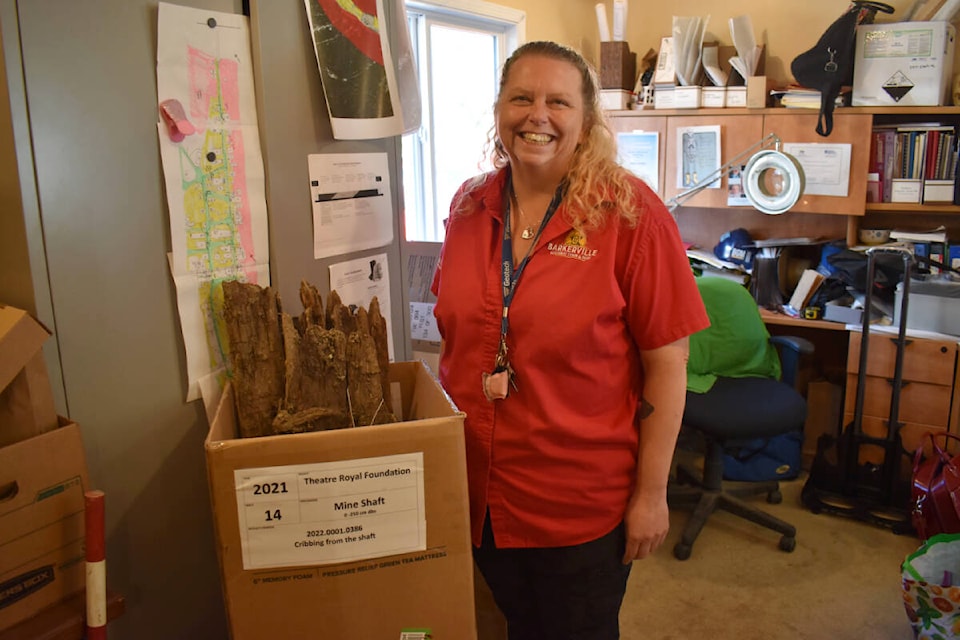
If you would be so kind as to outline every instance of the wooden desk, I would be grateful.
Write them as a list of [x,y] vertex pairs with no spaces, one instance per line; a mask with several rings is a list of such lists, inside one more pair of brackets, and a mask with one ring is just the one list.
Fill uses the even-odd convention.
[[810,320],[802,318],[796,318],[762,308],[760,308],[760,314],[766,325],[774,325],[801,327],[805,329],[821,329],[835,331],[847,331],[845,324],[836,322],[821,320]]
[[[82,640],[86,632],[86,613],[85,592],[82,591],[42,610],[32,617],[0,632],[0,640]],[[107,591],[107,617],[109,621],[119,617],[125,611],[125,601],[122,595]]]

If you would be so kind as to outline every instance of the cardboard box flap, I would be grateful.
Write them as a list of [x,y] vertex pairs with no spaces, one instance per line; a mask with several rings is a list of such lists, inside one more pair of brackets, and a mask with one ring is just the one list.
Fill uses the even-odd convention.
[[8,306],[0,305],[0,390],[8,386],[35,354],[42,348],[43,344],[51,334],[44,326],[23,310]]

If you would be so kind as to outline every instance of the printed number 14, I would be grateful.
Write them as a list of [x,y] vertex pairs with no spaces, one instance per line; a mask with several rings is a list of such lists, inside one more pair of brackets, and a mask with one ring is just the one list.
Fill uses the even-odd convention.
[[280,509],[276,509],[272,511],[270,510],[265,510],[265,521],[269,522],[273,521],[277,521],[282,519],[282,517]]

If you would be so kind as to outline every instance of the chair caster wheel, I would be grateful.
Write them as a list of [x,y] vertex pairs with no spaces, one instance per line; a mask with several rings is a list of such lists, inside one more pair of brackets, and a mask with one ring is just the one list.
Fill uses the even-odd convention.
[[770,504],[780,504],[783,498],[781,493],[778,489],[770,491],[767,495],[767,502]]
[[796,546],[796,540],[794,536],[789,536],[783,535],[779,542],[779,549],[785,552],[791,552],[795,550]]
[[676,559],[681,560],[686,560],[691,556],[692,546],[679,541],[674,547],[673,553]]

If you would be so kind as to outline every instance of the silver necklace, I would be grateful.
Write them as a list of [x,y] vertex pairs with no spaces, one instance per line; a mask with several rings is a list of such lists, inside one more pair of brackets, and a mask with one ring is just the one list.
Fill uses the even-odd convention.
[[526,226],[521,230],[520,237],[525,240],[530,240],[536,235],[536,224],[530,224],[523,211],[515,191],[512,191],[512,193],[520,218]]

